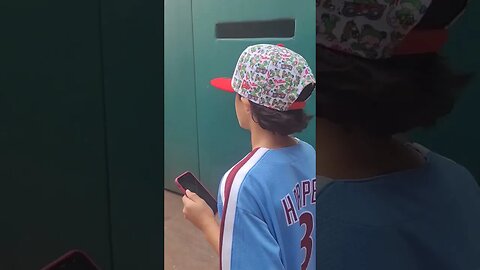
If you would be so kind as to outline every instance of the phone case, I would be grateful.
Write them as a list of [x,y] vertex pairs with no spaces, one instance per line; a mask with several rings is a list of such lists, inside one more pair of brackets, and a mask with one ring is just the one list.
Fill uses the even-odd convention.
[[79,255],[85,259],[89,264],[96,269],[100,270],[100,269],[87,254],[82,251],[78,250],[71,250],[60,257],[51,263],[41,269],[42,270],[49,270],[53,269],[58,266],[62,263],[67,260],[71,257],[78,254]]
[[182,177],[186,174],[190,173],[192,172],[187,171],[183,173],[175,178],[175,183],[177,187],[182,193],[182,194],[186,195],[186,191],[183,187],[178,181],[178,179]]
[[187,171],[183,173],[182,174],[175,178],[175,182],[180,191],[182,191],[183,194],[186,195],[186,191],[183,187],[178,181],[178,179],[179,179],[186,174],[190,173],[203,188],[204,188],[214,201],[216,201],[215,197],[213,196],[212,195],[208,189],[202,184],[194,174],[188,171]]

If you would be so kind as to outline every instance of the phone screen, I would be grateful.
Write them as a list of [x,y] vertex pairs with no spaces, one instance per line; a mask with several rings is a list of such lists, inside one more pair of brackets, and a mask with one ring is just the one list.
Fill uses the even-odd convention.
[[73,253],[69,254],[62,258],[52,265],[46,268],[43,269],[45,270],[99,270],[89,259],[88,257],[87,257],[83,254],[79,252],[71,252]]
[[187,189],[195,193],[200,197],[208,204],[215,214],[217,213],[217,202],[212,196],[195,177],[192,173],[187,172],[181,176],[177,179],[178,182],[186,191]]

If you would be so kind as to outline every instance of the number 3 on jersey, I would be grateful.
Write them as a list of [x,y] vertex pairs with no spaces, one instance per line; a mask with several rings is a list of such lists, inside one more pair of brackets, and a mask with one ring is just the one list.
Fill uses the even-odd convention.
[[313,243],[312,234],[314,226],[312,213],[308,212],[305,212],[299,217],[300,225],[301,226],[305,225],[305,233],[301,241],[301,248],[305,248],[305,258],[301,266],[301,270],[306,270],[309,264],[312,253]]

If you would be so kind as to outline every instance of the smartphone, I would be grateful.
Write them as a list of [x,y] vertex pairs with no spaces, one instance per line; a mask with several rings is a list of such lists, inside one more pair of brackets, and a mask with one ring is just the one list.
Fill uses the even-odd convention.
[[41,269],[42,270],[100,270],[100,268],[92,261],[90,257],[83,252],[79,250],[73,250],[68,252],[53,262]]
[[217,213],[217,203],[215,199],[199,180],[190,172],[187,171],[176,178],[175,182],[177,186],[184,195],[187,189],[195,193],[200,197],[208,204],[215,214]]

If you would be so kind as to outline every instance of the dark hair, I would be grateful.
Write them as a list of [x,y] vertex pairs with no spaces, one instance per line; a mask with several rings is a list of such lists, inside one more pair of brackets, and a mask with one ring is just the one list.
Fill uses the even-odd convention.
[[[253,120],[259,124],[262,128],[270,131],[276,134],[287,136],[304,130],[307,127],[309,120],[313,117],[306,114],[302,109],[286,111],[280,111],[272,109],[250,102]],[[312,83],[305,88],[297,99],[297,101],[305,101],[310,95],[315,87]]]
[[354,128],[363,130],[372,135],[381,136],[390,136],[397,133],[405,132],[418,127],[428,127],[434,125],[437,119],[449,113],[452,109],[456,98],[461,89],[465,87],[471,76],[463,74],[455,74],[448,66],[443,58],[436,54],[428,54],[405,56],[395,56],[387,59],[377,60],[370,60],[350,55],[343,54],[317,45],[317,116],[322,117],[350,129]]
[[[408,131],[418,127],[428,127],[434,125],[439,118],[449,113],[452,109],[459,93],[470,81],[471,75],[454,73],[443,58],[437,54],[422,54],[403,56],[394,56],[388,59],[370,60],[334,51],[317,44],[317,116],[324,118],[341,125],[348,129],[356,129],[365,131],[371,135],[384,137]],[[445,1],[433,1],[422,20],[417,24],[416,29],[440,29],[445,27],[465,8],[466,0],[447,0]]]

